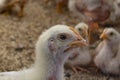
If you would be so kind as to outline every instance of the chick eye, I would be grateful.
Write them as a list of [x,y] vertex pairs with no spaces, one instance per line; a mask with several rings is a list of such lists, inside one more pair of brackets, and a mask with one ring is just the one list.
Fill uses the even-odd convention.
[[68,35],[63,33],[59,35],[58,34],[58,39],[62,40],[66,40],[68,37]]
[[111,32],[110,35],[113,36],[114,34],[115,33]]
[[80,28],[77,30],[82,31]]
[[60,37],[61,40],[63,40],[67,39],[67,36],[65,34],[61,34]]

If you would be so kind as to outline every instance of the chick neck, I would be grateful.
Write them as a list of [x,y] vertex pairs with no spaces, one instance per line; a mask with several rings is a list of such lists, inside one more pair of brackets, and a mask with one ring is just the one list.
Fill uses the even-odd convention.
[[47,45],[49,45],[43,41],[39,41],[37,44],[36,51],[37,54],[36,55],[35,66],[39,73],[37,74],[42,74],[43,79],[47,80],[51,79],[49,80],[64,80],[64,74],[63,76],[64,70],[63,69],[64,61],[64,59],[63,61],[60,57],[60,59],[57,57],[53,56],[54,53],[51,53],[49,50],[48,46],[44,46]]

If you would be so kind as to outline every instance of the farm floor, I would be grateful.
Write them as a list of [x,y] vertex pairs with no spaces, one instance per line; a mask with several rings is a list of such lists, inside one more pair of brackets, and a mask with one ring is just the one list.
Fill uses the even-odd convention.
[[[6,71],[19,70],[21,69],[30,67],[33,64],[35,56],[34,50],[35,44],[39,35],[40,35],[43,30],[47,29],[52,26],[56,24],[66,24],[71,26],[75,26],[76,24],[80,22],[80,20],[72,16],[72,14],[70,14],[68,10],[66,10],[61,14],[56,13],[55,8],[55,3],[51,1],[49,4],[46,4],[42,1],[44,0],[30,0],[26,6],[25,11],[25,17],[21,19],[19,19],[16,17],[12,15],[11,16],[7,15],[0,15],[0,71]],[[65,78],[68,80],[120,80],[120,78],[118,77],[111,77],[108,79],[108,77],[100,73],[96,73],[92,72],[88,73],[80,72],[78,74],[74,74],[72,71],[68,70],[66,70],[67,73],[70,72],[71,76]],[[120,32],[120,27],[118,27],[117,28]]]

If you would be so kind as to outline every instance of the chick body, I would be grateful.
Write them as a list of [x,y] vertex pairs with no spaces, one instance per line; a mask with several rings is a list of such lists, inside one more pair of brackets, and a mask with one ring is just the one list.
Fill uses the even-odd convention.
[[110,74],[119,75],[120,75],[120,66],[119,68],[120,64],[120,36],[119,32],[118,32],[112,28],[107,28],[109,29],[105,29],[102,34],[101,37],[103,37],[104,40],[101,42],[97,48],[97,52],[98,52],[94,60],[95,63],[97,67],[101,69],[102,71],[102,72]]

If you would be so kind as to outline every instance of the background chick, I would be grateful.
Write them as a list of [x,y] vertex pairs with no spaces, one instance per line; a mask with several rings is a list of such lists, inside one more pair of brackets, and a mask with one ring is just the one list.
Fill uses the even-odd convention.
[[89,43],[89,38],[88,40],[89,31],[88,33],[89,28],[87,24],[83,22],[81,22],[75,26],[75,28],[84,39]]
[[5,13],[3,12],[7,13],[7,14],[12,12],[13,11],[13,7],[14,9],[17,5],[19,7],[19,11],[17,12],[17,16],[20,17],[24,16],[24,7],[27,1],[28,0],[1,0],[0,3],[0,13]]
[[88,0],[90,1],[86,0],[69,0],[69,2],[68,7],[71,12],[80,18],[81,21],[84,21],[88,24],[89,28],[89,41],[90,39],[89,43],[92,44],[98,40],[99,38],[99,28],[100,30],[101,26],[99,26],[99,24],[107,20],[110,15],[110,12],[108,4],[102,0]]
[[97,49],[97,53],[98,52],[94,60],[95,63],[97,67],[101,69],[103,73],[108,73],[116,75],[120,75],[120,36],[119,31],[118,33],[115,29],[111,28],[106,28],[106,30],[105,28],[103,32],[100,37],[101,38],[103,38],[103,40],[100,44]]
[[[90,53],[89,52],[89,47],[87,46],[83,47],[79,47],[74,53],[74,54],[71,55],[66,63],[69,67],[70,66],[75,73],[77,72],[77,69],[82,71],[86,71],[87,73],[87,70],[80,67],[81,66],[88,66],[88,65],[91,61],[92,58]],[[87,43],[89,42],[88,39],[88,25],[84,23],[80,22],[82,23],[79,23],[79,24],[75,26],[75,29],[80,33],[78,34],[82,35],[83,38],[85,38]]]
[[120,20],[120,0],[88,0],[90,1],[86,0],[69,0],[68,6],[69,10],[70,11],[79,18],[81,19],[79,20],[90,22],[95,22],[99,24],[103,27],[106,27],[106,25],[111,26],[119,24]]
[[116,18],[120,18],[120,0],[115,0],[114,4],[115,8],[115,14]]
[[110,15],[109,7],[108,6],[106,2],[102,0],[88,0],[90,1],[86,0],[69,0],[69,2],[68,7],[70,11],[79,16],[83,18],[82,19],[85,21],[88,21],[101,22],[106,20]]
[[[106,22],[103,23],[107,24],[112,25],[115,26],[113,25],[118,25],[120,21],[120,0],[112,0],[114,1],[111,0],[110,9],[111,7],[111,12],[110,16]],[[107,1],[108,0],[106,0],[106,1]],[[109,3],[110,3],[110,2],[109,1]]]

